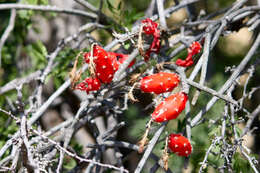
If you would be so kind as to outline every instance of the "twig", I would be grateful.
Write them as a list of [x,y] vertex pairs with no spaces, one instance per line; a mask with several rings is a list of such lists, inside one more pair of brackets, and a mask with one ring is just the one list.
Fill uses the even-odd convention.
[[253,111],[249,117],[249,119],[246,124],[245,128],[244,128],[242,133],[241,136],[242,137],[247,134],[248,130],[249,131],[252,124],[255,118],[259,115],[260,111],[260,105],[258,105],[256,109]]
[[37,80],[37,78],[41,75],[41,71],[39,70],[37,71],[32,73],[22,78],[17,78],[9,82],[2,87],[0,89],[0,94],[4,94],[4,93],[14,89],[18,86],[21,85],[28,83],[29,83],[33,80]]
[[58,96],[65,90],[70,86],[70,80],[67,80],[66,82],[59,87],[60,88],[56,90],[43,105],[38,109],[36,113],[33,114],[31,118],[30,118],[28,122],[29,124],[30,125],[31,125],[39,119],[47,109]]
[[151,153],[154,147],[160,136],[167,124],[167,122],[165,123],[163,123],[161,127],[157,130],[152,139],[149,143],[146,150],[145,149],[145,153],[144,153],[142,158],[139,162],[137,168],[136,168],[134,173],[140,173],[142,171],[143,167],[146,162],[146,161]]
[[254,163],[253,162],[253,161],[250,156],[246,153],[241,145],[240,146],[240,150],[243,155],[248,161],[251,167],[254,171],[255,173],[259,173],[259,172],[256,167]]
[[[79,121],[79,117],[82,112],[87,106],[89,103],[89,102],[87,99],[86,102],[85,100],[79,109],[71,124],[68,128],[64,130],[65,132],[64,139],[65,137],[64,142],[64,149],[66,149],[67,148],[69,144],[73,134],[75,130],[74,125],[75,127],[75,124]],[[56,172],[60,172],[62,168],[64,156],[65,156],[65,152],[64,151],[60,151],[60,155],[59,162]]]
[[65,13],[74,15],[78,15],[93,19],[96,19],[97,17],[97,15],[93,13],[91,13],[76,9],[69,9],[61,8],[53,6],[47,5],[46,6],[42,5],[36,5],[20,4],[10,3],[6,3],[4,4],[0,4],[0,10],[16,9],[17,10],[30,10],[41,11],[48,12]]
[[[225,95],[221,94],[218,92],[212,89],[195,82],[190,79],[186,79],[184,78],[181,80],[183,80],[188,84],[202,91],[204,91],[212,95],[224,100],[237,106],[238,106],[238,102],[233,99],[232,99]],[[172,63],[171,65],[165,64],[164,67],[167,68],[171,69],[175,69],[174,65]]]
[[97,12],[99,10],[97,8],[88,2],[83,0],[74,0],[83,6],[94,12]]
[[202,169],[206,169],[207,165],[207,161],[210,153],[213,148],[217,146],[215,145],[219,143],[219,141],[223,138],[221,137],[216,137],[212,143],[209,147],[205,155],[203,161],[199,164],[201,165],[200,168],[199,173],[200,173],[204,170]]
[[28,170],[30,172],[34,171],[35,173],[39,173],[39,168],[37,164],[34,160],[32,154],[31,147],[29,143],[29,141],[27,135],[27,120],[25,115],[24,114],[21,118],[21,127],[20,129],[21,137],[23,141],[23,143],[21,147],[21,152],[23,164]]
[[[249,61],[255,53],[257,48],[259,47],[260,41],[260,35],[259,33],[254,43],[245,57],[238,66],[235,70],[230,77],[221,88],[219,91],[220,94],[224,93],[231,85],[236,78],[237,78],[240,73],[245,67]],[[193,118],[191,122],[191,126],[194,126],[199,122],[203,115],[205,113],[211,108],[218,99],[217,97],[213,97],[208,103],[205,108],[206,109],[203,109]]]
[[69,151],[58,144],[58,143],[47,137],[46,137],[37,131],[33,129],[32,128],[32,132],[33,132],[38,135],[42,137],[44,139],[49,141],[47,142],[53,143],[56,148],[64,152],[68,155],[80,161],[80,162],[84,162],[91,163],[98,165],[102,167],[105,167],[116,170],[126,172],[128,173],[128,171],[124,169],[123,171],[122,168],[119,168],[112,165],[107,164],[103,164],[92,160],[83,158],[77,155],[76,154]]
[[[201,73],[199,84],[203,86],[206,79],[207,70],[209,55],[210,49],[211,33],[207,33],[206,36],[205,40],[203,53],[201,57],[202,61],[203,59]],[[200,92],[197,89],[193,97],[192,104],[193,105],[195,105],[199,96]]]
[[0,40],[0,68],[2,65],[2,49],[9,35],[12,31],[14,27],[15,23],[16,14],[16,10],[14,9],[12,9],[10,13],[10,17],[8,26],[7,27],[2,35],[1,39]]
[[152,16],[154,12],[155,6],[156,2],[155,4],[156,0],[151,0],[151,1],[148,7],[145,12],[145,18]]
[[160,23],[162,30],[167,30],[167,25],[165,16],[164,11],[164,7],[163,0],[156,0],[158,12],[159,18]]
[[203,161],[199,164],[201,164],[199,171],[199,173],[202,173],[203,172],[203,168],[204,170],[207,166],[207,160],[210,153],[213,148],[216,147],[216,144],[219,143],[222,138],[223,137],[216,137],[208,149],[205,155]]
[[125,122],[121,122],[117,124],[113,127],[113,128],[106,131],[107,132],[102,135],[102,139],[105,140],[114,132],[117,131],[124,126],[125,126]]
[[[167,16],[167,14],[169,14],[180,9],[185,7],[189,4],[192,4],[199,1],[197,0],[186,0],[185,2],[181,1],[181,3],[177,4],[179,5],[173,6],[169,8],[164,11],[165,16]],[[155,15],[150,18],[153,20],[154,20],[158,19],[158,15]]]
[[228,96],[221,94],[218,92],[212,89],[201,85],[197,83],[190,80],[187,80],[187,83],[192,86],[198,89],[206,92],[212,95],[224,100],[237,106],[238,106],[238,102],[233,99],[228,97]]

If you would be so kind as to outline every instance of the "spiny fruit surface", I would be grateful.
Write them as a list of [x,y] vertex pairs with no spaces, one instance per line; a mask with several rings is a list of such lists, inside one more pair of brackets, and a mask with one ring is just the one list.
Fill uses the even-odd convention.
[[168,97],[157,106],[151,116],[152,116],[153,121],[157,122],[161,122],[168,121],[174,119],[176,119],[180,113],[184,110],[186,103],[186,102],[188,99],[188,98],[187,94],[183,92],[179,92]]
[[179,134],[170,134],[169,137],[168,146],[172,152],[176,153],[177,155],[187,157],[191,154],[192,150],[192,145],[191,145],[189,140],[185,137]]
[[94,78],[93,78],[89,77],[91,78],[86,78],[83,82],[79,83],[76,87],[76,89],[83,90],[81,91],[86,91],[88,93],[91,91],[95,91],[99,90],[99,89],[101,85],[100,81],[98,80],[100,79]]
[[[130,57],[129,56],[124,54],[117,53],[111,52],[107,52],[101,47],[96,44],[94,45],[93,46],[93,57],[91,57],[91,54],[92,53],[88,52],[84,54],[84,59],[86,63],[91,63],[92,66],[93,64],[93,71],[95,75],[95,78],[87,78],[82,82],[77,85],[76,88],[77,89],[85,91],[88,93],[91,91],[95,91],[99,89],[101,85],[101,83],[109,83],[112,81],[114,74],[118,69],[120,64],[121,64],[126,60]],[[129,65],[128,67],[130,67],[135,63],[134,59]]]
[[140,84],[140,89],[144,92],[159,94],[166,92],[172,91],[179,83],[180,80],[177,74],[174,73],[160,72],[149,76],[147,76],[141,79]]
[[[96,69],[95,70],[95,75],[100,79],[102,83],[109,83],[112,81],[114,73],[118,70],[120,64],[121,64],[126,60],[127,60],[129,56],[125,54],[116,53],[112,52],[107,52],[99,46],[98,45],[94,45],[93,48],[93,61]],[[86,63],[90,63],[90,54],[89,52],[84,54],[84,58]],[[131,67],[133,64],[134,66],[135,61],[133,60],[129,65],[128,67]]]
[[[111,59],[106,51],[98,45],[94,45],[93,48],[93,62],[95,66],[95,74],[98,79],[103,83],[110,83],[112,80],[115,72],[113,66],[113,59]],[[90,53],[86,53],[84,56],[86,63],[90,63]]]

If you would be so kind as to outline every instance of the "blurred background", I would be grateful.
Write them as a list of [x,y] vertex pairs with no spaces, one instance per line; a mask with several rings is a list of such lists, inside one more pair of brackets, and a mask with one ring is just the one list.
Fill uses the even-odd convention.
[[[47,64],[46,56],[48,53],[54,51],[60,40],[77,32],[79,27],[89,22],[84,18],[78,16],[30,11],[18,11],[14,29],[5,44],[2,50],[2,65],[0,68],[0,87],[12,80],[43,68]],[[239,64],[250,48],[254,34],[245,27],[240,27],[238,22],[234,27],[233,32],[225,36],[221,36],[212,52],[210,52],[210,59],[206,82],[207,86],[213,89],[218,90],[224,83],[230,75],[230,72],[225,72],[226,67]],[[221,119],[219,118],[222,114],[224,105],[224,101],[218,101],[210,111],[206,115],[208,121],[192,129],[193,154],[191,155],[190,162],[186,170],[183,169],[184,159],[172,154],[170,156],[170,161],[169,166],[175,172],[198,172],[199,164],[202,161],[206,151],[210,144],[213,137],[220,129]],[[140,102],[129,104],[129,109],[125,111],[121,116],[121,120],[126,122],[126,126],[122,129],[118,135],[118,139],[132,143],[137,143],[144,133],[146,122],[150,119],[150,115],[153,109],[151,108],[145,110],[146,106],[152,101],[153,95],[141,93],[139,90],[135,90],[134,95]],[[104,0],[103,5],[102,12],[109,16],[120,24],[130,30],[134,23],[145,16],[145,11],[150,3],[150,0]],[[45,99],[49,97],[68,77],[68,72],[71,70],[75,57],[80,50],[88,51],[91,43],[87,40],[83,40],[83,43],[79,46],[72,44],[61,51],[56,59],[57,67],[48,75],[47,82],[44,88],[43,93]],[[82,92],[77,92],[67,89],[55,102],[49,110],[44,115],[39,122],[43,130],[47,130],[68,118],[65,113],[68,109],[75,114],[79,107],[80,101],[86,97],[86,93]],[[218,11],[230,6],[235,0],[202,0],[194,6],[197,13],[208,14]],[[0,148],[5,142],[18,128],[14,122],[7,116],[0,112]],[[85,152],[89,150],[85,147],[86,143],[95,143],[92,135],[88,133],[88,127],[83,127],[77,134],[72,141],[72,147],[80,152]],[[84,8],[74,1],[68,0],[21,0],[20,3],[30,4],[53,5],[66,8],[78,8],[84,10]],[[244,144],[251,149],[253,154],[259,161],[260,147],[260,132],[257,128],[252,134],[245,136]],[[185,9],[181,9],[171,15],[167,20],[167,24],[170,29],[178,28],[187,18],[187,13]],[[98,29],[93,31],[89,37],[96,39],[100,44],[104,46],[111,42],[113,38],[112,33],[105,29]],[[121,149],[122,154],[127,155],[126,162],[124,164],[128,170],[133,171],[142,155],[134,151],[126,149]],[[249,163],[237,153],[234,160],[234,172],[252,172]],[[16,91],[12,90],[7,92],[3,95],[0,94],[0,108],[9,107],[16,99]],[[178,133],[183,129],[185,120],[183,115],[177,120],[169,123],[166,131],[169,133],[173,132]],[[191,116],[195,115],[211,99],[210,95],[202,92],[197,104],[191,108],[192,111]],[[256,91],[253,95],[251,100],[245,100],[245,106],[250,112],[255,109],[260,102],[260,91]],[[10,11],[0,10],[0,36],[2,35],[9,22]],[[249,73],[245,73],[239,80],[240,84],[233,92],[233,97],[237,99],[241,98],[243,94],[243,87],[248,77]],[[222,165],[223,160],[211,154],[209,158],[209,166],[205,172],[218,172],[212,165]],[[249,82],[248,88],[257,87],[260,83],[260,69],[256,68],[255,74]],[[161,155],[164,144],[163,138],[168,134],[163,134],[155,149],[156,155]],[[65,167],[68,171],[75,166],[76,162],[68,157],[65,163]],[[23,88],[24,95],[31,95],[32,88],[36,86],[33,82]],[[174,0],[166,0],[165,8],[169,7],[174,4]],[[98,8],[100,1],[92,0],[87,1]],[[144,172],[148,172],[153,163],[151,159],[150,164],[146,164]],[[174,58],[182,58],[186,56],[185,50]],[[245,126],[242,122],[237,128],[239,132]],[[17,2],[9,0],[0,0],[1,3]],[[259,127],[259,117],[254,122],[255,126]],[[106,126],[105,116],[103,116],[101,121]],[[242,113],[237,115],[238,119],[243,117]],[[111,26],[114,30],[118,31],[121,29]],[[255,4],[255,1],[249,1],[248,4]],[[176,35],[172,35],[170,39],[174,39]],[[191,94],[195,91],[193,88]],[[117,46],[112,49],[116,50]],[[192,72],[188,70],[187,73]],[[30,100],[23,100],[27,102]]]

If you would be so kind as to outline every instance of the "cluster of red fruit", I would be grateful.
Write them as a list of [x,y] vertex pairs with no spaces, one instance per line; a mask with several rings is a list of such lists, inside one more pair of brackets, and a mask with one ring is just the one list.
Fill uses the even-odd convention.
[[[107,52],[102,48],[96,44],[94,44],[92,50],[92,56],[90,52],[84,54],[85,62],[93,66],[94,70],[94,77],[90,77],[86,78],[83,82],[79,83],[76,87],[76,89],[82,90],[87,92],[88,93],[91,91],[96,91],[100,89],[102,83],[106,84],[111,82],[113,78],[114,74],[118,69],[120,64],[121,64],[126,60],[128,59],[128,55],[111,52]],[[130,67],[135,63],[133,60],[128,67]]]
[[[182,92],[178,92],[164,99],[155,109],[151,116],[152,121],[160,123],[174,119],[176,119],[180,113],[184,110],[188,97],[186,93]],[[180,80],[177,74],[164,72],[160,72],[155,74],[142,78],[140,82],[140,88],[143,92],[154,93],[159,94],[172,91],[175,87],[179,84]],[[188,139],[183,136],[179,134],[170,134],[169,138],[168,145],[172,152],[176,153],[180,156],[189,156],[192,150],[192,147]],[[145,142],[140,143],[141,153],[146,142]]]
[[[84,54],[85,62],[89,64],[92,69],[92,77],[87,78],[76,86],[76,89],[82,90],[88,93],[91,91],[96,91],[100,89],[102,83],[106,84],[111,82],[114,76],[114,74],[118,69],[120,64],[121,64],[128,59],[128,55],[111,52],[107,52],[95,43],[91,50],[92,51]],[[188,97],[186,93],[182,92],[178,92],[164,99],[155,109],[151,116],[152,117],[150,121],[159,122],[170,121],[168,120],[176,119],[180,113],[184,110]],[[177,74],[164,72],[160,72],[155,74],[148,76],[142,78],[140,82],[140,89],[144,92],[159,94],[172,91],[175,87],[179,84],[180,80]],[[154,22],[149,18],[142,21],[142,30],[145,34],[153,36],[153,41],[149,48],[146,52],[144,57],[145,61],[149,60],[151,52],[159,53],[160,45],[160,31],[158,28],[158,24]],[[169,134],[168,146],[170,150],[180,156],[184,156],[186,157],[190,155],[192,150],[192,146],[187,138],[179,134]],[[186,67],[190,66],[194,63],[192,57],[200,52],[201,46],[199,42],[194,42],[188,49],[188,57],[184,60],[178,59],[175,64],[179,66]],[[140,144],[140,151],[142,151],[145,144],[146,140]],[[135,63],[134,61],[127,67],[131,67]],[[148,133],[147,131],[146,137]]]
[[[94,77],[90,77],[86,78],[83,82],[79,83],[75,88],[80,90],[85,91],[88,93],[91,91],[96,91],[100,89],[102,83],[106,84],[111,82],[113,78],[114,74],[118,69],[120,64],[122,64],[127,58],[128,60],[128,55],[116,53],[114,52],[107,52],[99,46],[95,44],[92,49],[92,54],[91,56],[91,52],[85,53],[84,58],[85,56],[85,62],[93,66],[94,66]],[[144,57],[145,61],[148,61],[152,52],[157,53],[159,53],[160,45],[160,31],[158,28],[158,24],[152,21],[152,20],[148,18],[142,21],[143,28],[142,28],[144,33],[148,35],[152,35],[153,37],[153,41],[150,47],[146,52]],[[135,62],[136,61],[132,61],[128,67],[131,67]]]

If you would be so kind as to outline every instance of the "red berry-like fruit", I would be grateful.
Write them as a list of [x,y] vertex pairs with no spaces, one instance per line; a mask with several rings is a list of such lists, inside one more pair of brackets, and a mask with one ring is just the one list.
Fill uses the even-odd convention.
[[201,44],[200,43],[196,41],[197,42],[193,42],[188,49],[188,53],[194,55],[199,53],[201,49]]
[[192,65],[194,64],[192,63],[194,63],[192,58],[192,54],[188,54],[188,55],[185,60],[179,59],[176,60],[176,65],[184,67],[188,67]]
[[[130,57],[126,54],[122,54],[113,52],[108,52],[109,56],[112,60],[112,64],[114,68],[114,71],[117,71],[119,67],[119,65],[123,63],[123,62],[129,58]],[[128,66],[128,68],[134,65],[135,61],[134,59]]]
[[199,53],[201,49],[201,46],[199,42],[193,42],[188,49],[188,54],[185,60],[179,59],[177,59],[176,64],[176,65],[184,67],[188,67],[192,65],[193,65],[193,61],[192,56],[193,56]]
[[[93,62],[95,66],[95,74],[99,80],[103,83],[109,83],[112,81],[114,74],[118,69],[120,64],[121,64],[126,60],[128,59],[128,55],[111,52],[106,52],[104,49],[97,45],[94,45],[93,48]],[[90,56],[91,54],[89,52],[84,54],[84,58],[86,63],[90,63]],[[128,67],[131,67],[135,62],[136,61],[132,61],[129,65]]]
[[160,47],[160,31],[158,27],[158,25],[155,21],[154,23],[150,18],[148,18],[142,21],[143,27],[143,32],[148,35],[152,35],[153,37],[153,41],[149,48],[146,52],[144,56],[144,60],[147,61],[149,60],[150,56],[150,55],[152,52],[157,53],[159,53]]
[[86,52],[85,54],[84,52],[84,59],[86,63],[89,63],[90,52]]
[[158,25],[155,21],[154,23],[150,18],[146,18],[148,19],[142,20],[143,28],[144,33],[148,35],[153,35],[157,29]]
[[99,90],[99,89],[101,85],[100,81],[98,80],[100,79],[94,78],[93,78],[89,77],[91,78],[86,78],[83,82],[79,83],[76,87],[76,89],[83,90],[81,91],[86,91],[88,93],[91,91],[95,91]]
[[96,77],[100,79],[102,83],[110,83],[112,81],[114,74],[113,62],[111,58],[109,58],[108,53],[103,49],[99,46],[98,45],[94,45],[93,50],[93,56],[96,57],[98,57],[94,60],[96,67]]
[[166,92],[172,91],[179,83],[180,80],[177,74],[174,73],[160,72],[149,76],[147,76],[141,79],[140,84],[140,89],[144,92],[159,94]]
[[174,119],[176,119],[180,113],[184,110],[186,103],[186,102],[188,99],[188,98],[187,94],[183,92],[179,92],[168,97],[157,106],[151,116],[152,116],[153,121],[157,122],[161,122],[168,121]]
[[[93,62],[95,66],[95,74],[98,79],[103,83],[109,83],[112,81],[115,71],[114,72],[113,62],[114,62],[112,58],[109,55],[103,48],[96,44],[93,47]],[[84,57],[86,62],[86,63],[90,63],[90,53],[85,53]]]
[[169,137],[168,146],[172,152],[176,153],[177,155],[187,157],[191,154],[192,150],[192,145],[191,145],[189,140],[185,137],[179,134],[170,134]]

